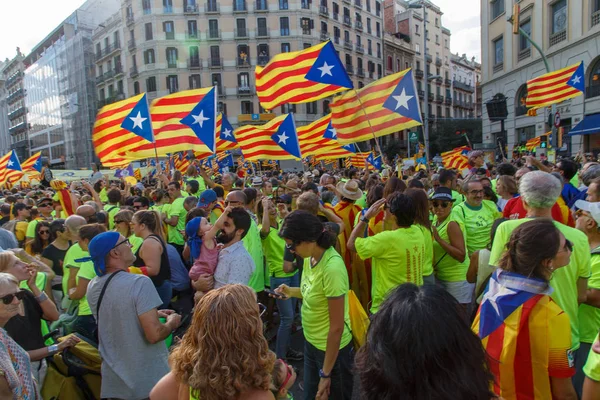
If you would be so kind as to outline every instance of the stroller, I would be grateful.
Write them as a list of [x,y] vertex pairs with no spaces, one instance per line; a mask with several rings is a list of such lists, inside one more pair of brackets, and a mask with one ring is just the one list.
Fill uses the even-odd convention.
[[[76,334],[82,340],[76,346],[48,358],[48,371],[43,385],[41,391],[42,399],[47,400],[100,400],[101,378],[101,358],[96,343],[80,335]],[[62,338],[57,339],[60,342]]]

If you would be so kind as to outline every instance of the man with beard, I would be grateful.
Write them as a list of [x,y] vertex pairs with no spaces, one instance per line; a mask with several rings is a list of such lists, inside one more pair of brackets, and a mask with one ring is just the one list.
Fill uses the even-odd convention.
[[244,208],[240,207],[233,208],[229,206],[224,210],[224,215],[217,221],[216,226],[220,231],[216,238],[217,242],[223,245],[219,253],[217,265],[214,276],[206,275],[201,275],[199,279],[193,283],[194,288],[199,291],[206,292],[213,288],[218,288],[228,284],[235,284],[235,283],[247,285],[255,269],[254,261],[244,246],[242,239],[246,236],[251,224],[251,218]]

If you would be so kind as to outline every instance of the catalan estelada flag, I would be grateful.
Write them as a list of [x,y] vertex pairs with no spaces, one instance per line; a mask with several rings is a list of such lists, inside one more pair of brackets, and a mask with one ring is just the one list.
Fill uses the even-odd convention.
[[188,156],[187,153],[180,152],[173,155],[174,165],[175,168],[183,174],[185,174],[188,168],[191,164],[191,161]]
[[342,144],[357,142],[372,139],[374,134],[376,138],[421,125],[422,121],[418,98],[411,68],[397,73],[390,75],[371,83],[360,90],[349,91],[336,98],[330,106],[332,113],[332,125],[336,129],[338,141]]
[[346,168],[354,167],[360,169],[368,168],[370,170],[375,170],[374,166],[367,162],[367,158],[369,154],[365,153],[363,154],[354,154],[353,156],[349,157],[345,160],[345,164]]
[[449,169],[456,169],[459,171],[470,168],[469,167],[467,155],[471,149],[467,146],[462,146],[446,152],[441,153],[443,167]]
[[552,132],[548,132],[544,134],[534,138],[527,140],[525,147],[526,147],[526,150],[531,152],[535,151],[537,147],[541,146],[541,137],[544,136],[549,136]]
[[576,97],[584,93],[585,89],[585,75],[583,61],[581,63],[572,65],[562,69],[548,73],[527,81],[527,90],[526,107],[539,108],[562,102],[562,101]]
[[238,128],[234,133],[236,139],[241,149],[245,159],[249,161],[262,160],[279,160],[296,159],[301,158],[301,153],[298,141],[295,125],[291,114],[284,114],[275,118],[263,125],[257,126],[248,125]]
[[286,103],[303,103],[315,101],[332,95],[341,91],[353,88],[352,83],[332,43],[328,41],[300,51],[281,53],[273,57],[265,67],[256,66],[256,88],[260,103],[264,109],[271,110]]
[[13,183],[19,180],[23,176],[23,172],[17,155],[15,151],[11,150],[5,155],[0,159],[0,184]]
[[507,399],[527,399],[540,400],[553,398],[550,382],[551,378],[567,379],[575,375],[574,360],[571,348],[571,333],[568,315],[551,299],[550,294],[552,290],[545,281],[500,270],[496,270],[490,279],[488,287],[472,326],[473,331],[479,336],[488,355],[490,370],[494,376],[493,390],[500,397]]
[[355,153],[343,147],[337,142],[335,129],[331,125],[331,113],[307,125],[297,128],[299,141],[301,150],[304,157],[317,157],[320,159],[333,159],[352,156]]

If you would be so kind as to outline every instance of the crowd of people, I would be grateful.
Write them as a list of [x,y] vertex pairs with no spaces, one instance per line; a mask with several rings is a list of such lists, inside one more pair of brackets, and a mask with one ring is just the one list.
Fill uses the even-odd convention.
[[[132,185],[126,180],[101,175],[96,167],[88,180],[66,183],[54,180],[26,189],[17,186],[2,192],[0,217],[0,398],[40,399],[55,356],[91,342],[101,356],[101,399],[290,399],[297,392],[305,399],[600,399],[600,164],[590,157],[580,159],[563,158],[554,164],[530,156],[488,165],[481,151],[470,152],[468,172],[437,167],[387,166],[382,171],[320,168],[306,171],[240,171],[213,175],[195,162],[185,171],[160,172]],[[368,314],[366,335],[361,336],[355,310]],[[302,335],[301,346],[294,344],[293,335]],[[303,361],[301,374],[291,364]]]

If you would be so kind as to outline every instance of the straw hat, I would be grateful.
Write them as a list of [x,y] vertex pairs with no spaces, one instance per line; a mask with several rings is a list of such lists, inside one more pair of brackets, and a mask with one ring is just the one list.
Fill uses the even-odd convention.
[[356,181],[355,180],[351,180],[346,182],[339,182],[336,187],[337,191],[340,193],[342,197],[352,200],[357,200],[361,198],[363,194]]

